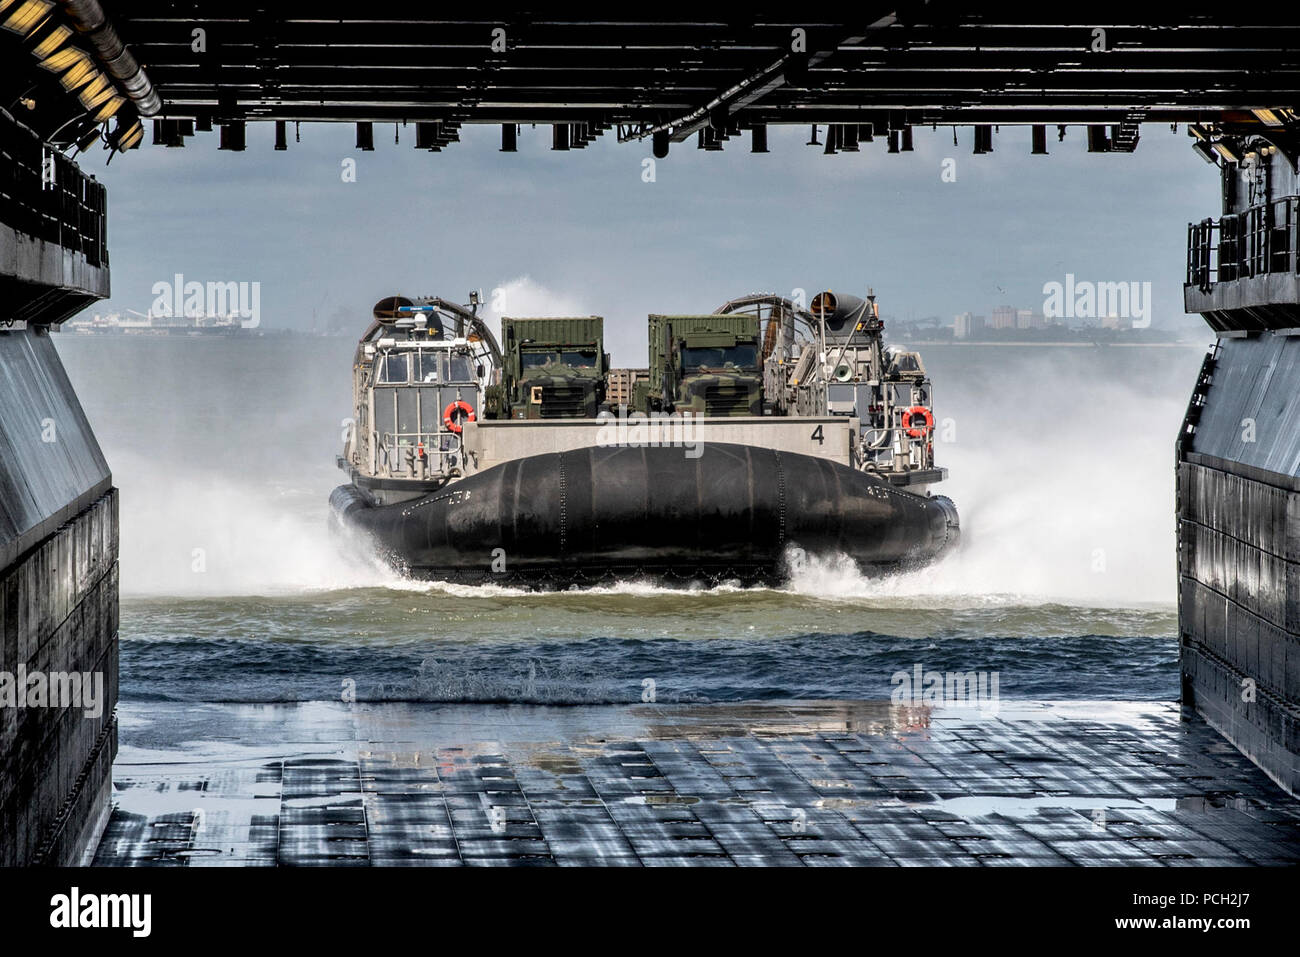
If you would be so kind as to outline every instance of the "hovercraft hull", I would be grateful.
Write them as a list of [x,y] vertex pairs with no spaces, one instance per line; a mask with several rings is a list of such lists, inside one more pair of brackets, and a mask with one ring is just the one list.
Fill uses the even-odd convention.
[[354,485],[341,486],[331,495],[331,510],[342,526],[363,531],[389,560],[416,577],[463,582],[525,583],[552,587],[645,577],[673,581],[775,582],[785,578],[791,547],[809,554],[841,554],[866,571],[886,571],[932,561],[958,543],[957,511],[945,497],[921,497],[868,474],[825,459],[755,446],[712,443],[699,447],[697,458],[673,447],[593,447],[516,459],[472,475],[419,499],[379,507]]

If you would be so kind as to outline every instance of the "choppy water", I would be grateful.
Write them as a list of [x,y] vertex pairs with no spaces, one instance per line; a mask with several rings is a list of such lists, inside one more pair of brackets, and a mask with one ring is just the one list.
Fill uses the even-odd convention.
[[997,671],[1002,696],[1034,698],[1169,699],[1177,694],[1176,616],[1166,607],[1116,609],[986,602],[934,605],[929,602],[860,596],[827,600],[795,591],[722,589],[684,593],[633,586],[573,593],[527,594],[494,589],[479,595],[452,585],[332,590],[278,597],[127,599],[122,614],[123,697],[140,699],[246,701],[337,699],[352,679],[359,700],[616,702],[641,700],[652,680],[657,701],[734,701],[791,698],[888,698],[893,674],[921,664],[928,671]]
[[122,498],[122,697],[127,700],[277,701],[337,699],[350,681],[359,699],[591,702],[643,700],[651,680],[657,701],[729,701],[786,698],[887,698],[897,671],[997,672],[1001,697],[1173,700],[1178,691],[1174,564],[1172,443],[1201,354],[1199,349],[1042,349],[932,347],[922,351],[935,382],[936,414],[951,439],[936,449],[952,478],[942,487],[962,513],[964,545],[939,566],[892,578],[869,581],[833,556],[822,556],[786,588],[678,591],[632,582],[615,587],[549,594],[404,581],[375,563],[335,553],[325,532],[325,500],[342,475],[332,468],[349,399],[348,365],[352,344],[344,340],[234,341],[63,339],[59,347],[112,465]]

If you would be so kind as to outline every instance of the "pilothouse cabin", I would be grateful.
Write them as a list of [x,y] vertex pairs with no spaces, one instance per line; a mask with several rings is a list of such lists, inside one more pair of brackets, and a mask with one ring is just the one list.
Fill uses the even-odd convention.
[[352,473],[354,482],[382,502],[397,502],[418,496],[464,473],[463,422],[477,420],[482,414],[485,392],[500,365],[495,343],[473,311],[437,300],[417,303],[397,296],[376,305],[375,320],[358,343],[353,366],[354,416],[340,465]]

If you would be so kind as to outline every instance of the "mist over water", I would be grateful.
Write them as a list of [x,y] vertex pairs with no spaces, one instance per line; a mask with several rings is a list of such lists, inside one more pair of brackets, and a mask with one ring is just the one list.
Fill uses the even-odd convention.
[[218,700],[290,700],[337,697],[340,673],[356,678],[362,696],[450,700],[638,700],[646,668],[668,677],[659,700],[738,700],[779,697],[887,697],[889,672],[920,660],[937,667],[1005,667],[1002,694],[1043,697],[1175,697],[1176,687],[1173,442],[1201,356],[1200,348],[920,347],[935,386],[936,458],[951,476],[933,491],[953,498],[962,517],[963,546],[939,565],[887,578],[869,578],[836,556],[813,556],[785,588],[670,590],[639,582],[558,594],[408,581],[355,551],[341,552],[326,525],[328,492],[346,478],[334,465],[349,408],[352,340],[337,338],[223,340],[62,337],[58,346],[121,488],[123,696]]
[[156,468],[150,460],[127,454],[114,461],[114,474],[122,490],[122,524],[131,531],[121,537],[122,592],[127,595],[222,596],[291,594],[319,590],[380,586],[395,580],[393,572],[362,548],[344,549],[326,529],[321,494],[328,496],[334,476],[305,477],[298,485],[288,480],[252,484],[241,478],[180,464],[154,487]]
[[1199,348],[1086,348],[935,346],[920,348],[934,381],[938,463],[950,470],[950,478],[935,490],[957,502],[963,529],[963,546],[945,561],[928,568],[879,583],[877,595],[988,599],[998,595],[1021,601],[1063,600],[1088,604],[1173,603],[1176,585],[1173,445],[1204,350]]

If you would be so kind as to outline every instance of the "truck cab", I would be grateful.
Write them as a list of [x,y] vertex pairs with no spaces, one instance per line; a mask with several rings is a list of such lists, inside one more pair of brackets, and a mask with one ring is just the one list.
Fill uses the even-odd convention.
[[650,315],[649,319],[650,373],[639,404],[646,411],[690,412],[710,416],[761,416],[763,412],[763,374],[759,340],[759,320],[755,314],[724,315],[710,314],[687,316]]
[[595,418],[605,397],[609,358],[603,347],[603,318],[595,316],[570,318],[502,318],[502,331],[504,361],[503,392],[505,418],[518,419]]

